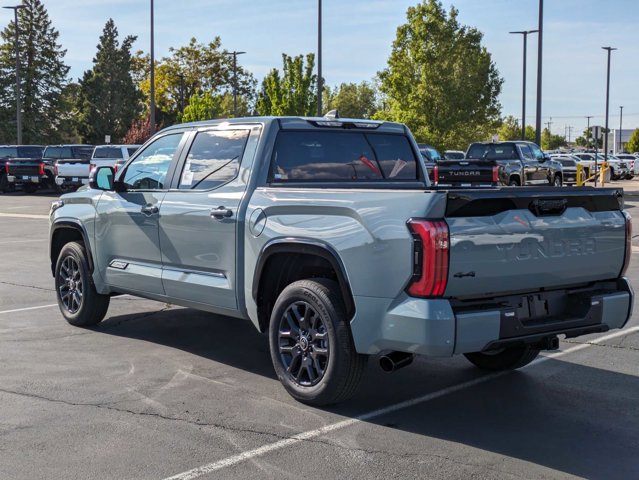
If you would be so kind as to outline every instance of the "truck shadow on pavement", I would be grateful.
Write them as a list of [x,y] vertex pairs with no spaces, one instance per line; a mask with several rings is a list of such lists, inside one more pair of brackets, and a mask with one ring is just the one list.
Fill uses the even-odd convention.
[[[559,360],[548,360],[542,364],[505,375],[442,397],[366,421],[385,430],[375,433],[371,438],[382,439],[388,450],[427,456],[433,455],[469,466],[477,465],[478,471],[495,467],[506,476],[532,477],[523,471],[521,462],[501,459],[491,454],[497,454],[569,474],[592,479],[637,478],[639,470],[639,377]],[[267,337],[258,333],[250,322],[203,313],[188,309],[172,309],[159,312],[111,317],[93,330],[107,334],[142,340],[183,350],[204,358],[276,380],[271,364]],[[299,406],[318,413],[324,411],[350,418],[449,387],[486,375],[468,364],[461,356],[451,359],[417,359],[414,365],[389,375],[380,371],[373,356],[357,397],[343,404],[323,409]],[[555,473],[534,468],[535,475],[553,477]],[[420,435],[417,440],[406,433]]]

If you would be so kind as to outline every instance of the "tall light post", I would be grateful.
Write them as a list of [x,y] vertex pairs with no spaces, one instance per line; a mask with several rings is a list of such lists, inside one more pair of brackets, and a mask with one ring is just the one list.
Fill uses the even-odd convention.
[[620,107],[620,118],[619,137],[619,148],[617,152],[617,153],[621,153],[622,151],[622,128],[623,108],[625,107],[621,106]]
[[537,87],[536,110],[536,142],[539,146],[541,143],[542,111],[542,71],[543,49],[543,0],[539,0],[539,10],[538,33],[538,54],[537,77]]
[[604,148],[604,161],[607,162],[608,150],[608,143],[609,121],[609,102],[610,80],[611,51],[617,50],[617,48],[611,47],[603,47],[601,48],[607,51],[607,73],[606,96],[605,125]]
[[156,118],[155,89],[155,76],[154,53],[154,0],[150,0],[150,133],[152,136],[155,132],[156,124],[155,116]]
[[322,96],[323,90],[322,67],[322,0],[318,0],[318,53],[317,57],[318,61],[318,76],[317,85],[318,89],[317,106],[317,116],[320,117],[322,116]]
[[17,5],[15,6],[8,6],[2,8],[14,10],[15,42],[15,56],[16,74],[15,72],[16,82],[15,86],[16,94],[16,135],[17,145],[22,145],[22,127],[21,96],[20,85],[21,81],[20,76],[20,67],[19,44],[18,12],[20,9],[27,8],[23,5]]
[[533,33],[538,32],[538,30],[530,30],[526,31],[512,31],[508,33],[513,34],[521,34],[523,37],[523,81],[522,104],[522,130],[521,139],[525,141],[526,119],[526,83],[527,61],[527,35]]
[[241,51],[234,51],[232,52],[225,52],[225,54],[233,56],[233,73],[234,77],[233,82],[233,99],[234,113],[234,117],[237,117],[237,95],[238,91],[237,70],[237,56],[247,52]]

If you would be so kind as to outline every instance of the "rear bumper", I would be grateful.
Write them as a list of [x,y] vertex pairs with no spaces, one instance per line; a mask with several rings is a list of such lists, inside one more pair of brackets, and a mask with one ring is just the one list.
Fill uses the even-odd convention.
[[9,174],[11,175],[7,175],[7,181],[15,185],[34,184],[44,184],[48,182],[48,176],[32,175],[13,175]]
[[[634,293],[628,281],[623,278],[609,282],[600,282],[600,288],[591,288],[579,293],[570,292],[561,300],[561,293],[555,292],[553,302],[562,301],[566,310],[562,315],[548,316],[532,319],[522,317],[522,310],[508,306],[486,306],[479,304],[475,307],[460,307],[445,299],[420,299],[408,297],[404,294],[394,301],[367,297],[355,297],[356,314],[350,324],[356,348],[359,353],[375,354],[385,350],[395,350],[431,356],[444,356],[495,349],[510,345],[526,343],[542,345],[548,339],[562,334],[568,338],[621,328],[626,324],[632,312]],[[378,309],[382,309],[386,313],[380,317]]]
[[80,187],[89,183],[89,179],[86,177],[73,177],[57,176],[55,179],[55,184],[62,188]]

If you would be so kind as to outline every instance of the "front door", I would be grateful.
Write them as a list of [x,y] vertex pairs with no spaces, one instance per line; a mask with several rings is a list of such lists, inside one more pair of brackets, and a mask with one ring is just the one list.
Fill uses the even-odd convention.
[[539,162],[535,159],[533,154],[528,144],[517,144],[521,151],[524,174],[524,180],[522,185],[530,185],[538,183],[538,172]]
[[98,204],[95,229],[99,271],[104,275],[105,283],[119,290],[160,294],[164,294],[161,278],[161,260],[159,234],[159,209],[167,190],[166,185],[171,176],[171,169],[183,138],[183,133],[174,133],[160,137],[151,143],[125,167],[119,178],[123,187],[122,191],[114,191],[104,192]]
[[162,279],[166,294],[174,298],[227,310],[237,310],[236,285],[236,244],[238,209],[246,188],[245,179],[239,178],[240,167],[251,132],[251,127],[232,126],[198,131],[185,159],[176,176],[175,188],[168,192],[160,208],[160,242],[163,265]]

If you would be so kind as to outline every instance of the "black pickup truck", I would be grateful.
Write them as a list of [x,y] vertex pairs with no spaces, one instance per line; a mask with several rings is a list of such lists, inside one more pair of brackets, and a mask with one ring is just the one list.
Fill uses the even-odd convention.
[[57,168],[56,163],[60,161],[70,160],[75,161],[80,160],[85,161],[88,165],[94,147],[89,145],[58,145],[56,146],[47,146],[40,158],[22,159],[17,159],[14,161],[10,161],[6,168],[7,178],[10,183],[16,186],[21,186],[26,193],[33,193],[40,188],[51,188],[58,190],[57,186],[55,182]]
[[2,145],[0,148],[0,192],[5,193],[13,189],[15,185],[8,180],[9,170],[9,164],[12,162],[33,161],[37,161],[41,160],[44,148],[43,146],[33,145],[23,145],[19,146],[11,145]]
[[546,185],[561,186],[563,182],[562,165],[558,162],[553,160],[540,149],[535,143],[522,141],[507,141],[505,142],[481,142],[470,144],[464,160],[441,160],[434,169],[433,175],[435,183],[440,186],[463,187],[477,187],[507,185],[511,186],[528,185]]

